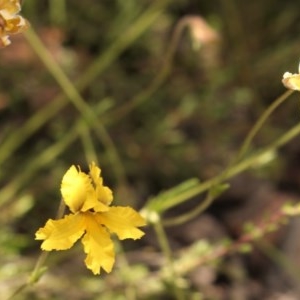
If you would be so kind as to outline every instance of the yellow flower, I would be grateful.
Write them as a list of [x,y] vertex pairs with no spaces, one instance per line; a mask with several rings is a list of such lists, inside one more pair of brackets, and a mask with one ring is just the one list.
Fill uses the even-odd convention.
[[289,72],[285,72],[283,76],[282,82],[286,88],[294,90],[300,91],[300,63],[298,69],[298,74],[293,74]]
[[17,14],[21,9],[20,0],[0,0],[0,47],[4,47],[10,44],[9,35],[19,33],[25,31],[29,26],[29,22],[25,19]]
[[93,163],[89,167],[89,174],[81,172],[79,167],[72,166],[65,174],[62,180],[61,187],[61,193],[64,201],[72,213],[59,220],[48,220],[45,226],[36,232],[36,240],[43,240],[41,247],[45,251],[58,250],[65,250],[71,248],[76,241],[82,237],[81,241],[84,247],[84,251],[87,255],[85,261],[86,266],[95,274],[100,274],[101,267],[107,272],[111,271],[115,260],[115,256],[113,243],[110,237],[110,233],[114,233],[122,240],[127,238],[138,239],[145,234],[137,227],[145,225],[145,221],[142,216],[130,207],[110,206],[113,199],[112,192],[109,188],[103,185],[100,168]]

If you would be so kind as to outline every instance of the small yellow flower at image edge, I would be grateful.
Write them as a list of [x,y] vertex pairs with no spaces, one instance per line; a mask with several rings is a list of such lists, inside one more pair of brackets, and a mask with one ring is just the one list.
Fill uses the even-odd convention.
[[282,82],[285,87],[292,90],[299,91],[300,91],[300,65],[299,63],[298,70],[298,74],[293,74],[289,72],[285,72],[283,75],[283,77]]
[[0,0],[0,49],[7,46],[12,42],[8,39],[10,35],[20,33],[26,30],[29,26],[29,22],[23,17],[18,15],[21,9],[21,5],[19,0]]
[[83,245],[84,251],[87,255],[85,261],[86,266],[95,274],[100,274],[101,267],[108,273],[111,271],[115,261],[115,255],[114,246],[110,234],[116,234],[120,240],[129,238],[134,239],[140,239],[145,233],[136,227],[147,225],[144,218],[131,207],[111,206],[113,198],[112,192],[108,187],[104,186],[100,168],[94,162],[89,165],[89,174],[82,172],[79,167],[71,166],[63,177],[61,185],[61,193],[64,201],[70,210],[70,214],[66,215],[63,219],[55,220],[49,219],[44,226],[36,232],[36,240],[43,240],[41,247],[44,251],[59,250],[65,250],[71,248],[77,240],[81,239]]

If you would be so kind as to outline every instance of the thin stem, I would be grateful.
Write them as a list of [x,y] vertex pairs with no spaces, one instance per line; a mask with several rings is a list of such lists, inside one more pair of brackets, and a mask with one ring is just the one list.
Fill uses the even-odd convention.
[[34,31],[32,29],[27,32],[27,38],[33,48],[62,89],[68,98],[81,114],[89,126],[93,127],[97,126],[97,134],[100,138],[106,149],[107,155],[113,168],[116,177],[120,184],[126,181],[125,176],[125,172],[122,163],[115,146],[105,128],[89,105],[86,103],[72,83],[67,77],[60,67],[56,62],[42,43]]
[[161,222],[159,216],[155,222],[153,222],[153,226],[160,245],[165,257],[167,260],[167,268],[170,272],[168,275],[171,284],[173,289],[174,297],[178,300],[183,300],[184,298],[182,292],[178,287],[177,282],[178,277],[174,267],[172,253],[171,249],[169,245],[168,237],[167,237]]
[[[293,90],[289,90],[279,97],[267,108],[254,125],[244,141],[236,158],[232,161],[223,173],[223,178],[221,177],[212,184],[210,190],[214,188],[217,184],[221,183],[226,175],[227,170],[243,157],[249,148],[253,139],[258,132],[266,121],[277,107],[285,101],[294,91]],[[168,226],[181,224],[195,217],[202,212],[211,205],[215,198],[208,192],[206,197],[203,202],[200,203],[196,208],[189,212],[176,218],[165,220],[164,224]]]
[[70,130],[68,134],[64,139],[61,139],[59,143],[54,144],[38,155],[30,160],[30,162],[25,165],[24,168],[27,172],[20,172],[15,176],[13,180],[0,190],[0,207],[4,205],[10,201],[19,191],[27,183],[28,183],[31,178],[35,175],[38,170],[45,166],[56,158],[62,152],[75,140],[78,134],[76,130]]
[[88,126],[87,127],[85,123],[84,126],[81,126],[80,134],[81,138],[81,140],[85,154],[86,159],[87,163],[94,161],[97,165],[98,164],[98,160],[96,152],[92,139]]
[[155,198],[149,200],[148,204],[145,206],[159,213],[160,213],[185,201],[209,189],[214,186],[216,182],[220,182],[228,179],[244,171],[252,166],[254,166],[258,163],[269,153],[274,151],[295,137],[300,134],[300,123],[299,123],[286,132],[279,138],[268,146],[263,149],[252,155],[248,158],[241,161],[227,170],[221,173],[212,179],[206,181],[180,194],[176,195],[170,199],[158,203]]
[[[50,253],[46,251],[42,251],[36,263],[34,268],[29,277],[27,282],[23,284],[19,287],[16,290],[7,300],[13,299],[15,296],[23,292],[27,287],[36,283],[40,278],[46,270],[46,268],[42,266],[44,265]],[[65,204],[63,200],[64,199],[61,199],[58,210],[56,215],[56,219],[60,219],[64,214],[65,208]]]
[[61,198],[58,210],[56,215],[56,219],[58,219],[62,218],[63,214],[64,216],[66,206],[64,200],[63,202],[63,198],[62,200]]
[[[107,69],[109,65],[113,63],[121,53],[138,39],[156,20],[162,13],[162,10],[170,0],[159,0],[152,3],[146,11],[128,28],[121,33],[118,39],[107,48],[91,65],[75,83],[76,87],[80,91],[87,87],[90,83],[103,73]],[[2,142],[0,149],[0,165],[4,162],[31,136],[52,118],[56,115],[67,105],[68,101],[64,94],[61,94],[56,97],[50,103],[35,114],[21,127],[10,135],[6,140]],[[4,172],[0,170],[0,177],[6,176]],[[27,31],[25,35],[27,38]]]
[[41,270],[44,264],[50,253],[45,251],[42,251],[38,259],[33,271],[32,272],[29,278],[27,285],[30,285],[35,283],[39,280],[41,273],[40,275],[40,270]]
[[119,39],[112,44],[107,49],[90,67],[80,79],[79,89],[81,89],[81,86],[86,86],[90,83],[105,70],[106,70],[109,65],[126,49],[140,36],[149,28],[162,13],[165,6],[172,0],[157,0],[152,2],[148,9],[143,13],[140,16],[127,30],[120,32]]
[[66,0],[53,0],[49,1],[49,13],[52,24],[57,25],[65,24],[67,19]]
[[240,160],[245,154],[249,148],[253,139],[258,132],[266,121],[277,107],[283,103],[294,91],[292,90],[287,90],[285,93],[280,96],[267,108],[254,125],[244,141],[235,160],[236,161]]
[[177,217],[167,219],[162,221],[164,226],[170,226],[179,225],[184,223],[194,218],[204,211],[207,207],[209,207],[215,198],[209,193],[208,193],[205,199],[195,208],[188,212]]
[[[123,275],[127,276],[127,277],[124,278],[128,278],[127,273],[128,274],[129,274],[133,271],[130,270],[130,266],[126,257],[124,249],[121,243],[117,239],[113,242],[117,245],[119,251],[118,255],[118,259],[120,263],[120,268],[119,268]],[[130,280],[126,280],[125,283],[125,291],[126,299],[131,300],[136,300],[136,287],[135,283],[132,282],[131,277]]]
[[172,62],[181,36],[185,27],[189,26],[189,22],[187,18],[183,18],[176,26],[170,42],[166,52],[165,58],[162,67],[149,86],[145,88],[138,94],[134,98],[129,101],[125,101],[123,105],[113,110],[111,113],[104,117],[105,124],[115,123],[127,115],[139,105],[140,105],[148,99],[149,99],[152,94],[164,83],[171,71],[172,66]]
[[[55,159],[78,137],[78,133],[81,132],[82,128],[87,126],[82,117],[74,122],[74,125],[68,129],[68,133],[64,135],[64,138],[59,139],[59,141],[50,146],[43,151],[31,158],[29,163],[23,166],[25,170],[26,168],[26,172],[19,172],[10,183],[0,190],[0,207],[4,205],[12,199],[25,184],[34,176],[36,176],[37,171],[51,162]],[[103,112],[103,106],[100,102],[95,108],[94,112],[98,115]]]
[[25,282],[24,284],[17,288],[6,300],[13,300],[15,297],[16,296],[22,293],[28,286],[27,282],[26,284]]

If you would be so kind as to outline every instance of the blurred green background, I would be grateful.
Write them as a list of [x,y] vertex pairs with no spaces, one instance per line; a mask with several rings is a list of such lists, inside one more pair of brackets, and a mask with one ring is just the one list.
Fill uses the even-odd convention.
[[[34,239],[34,233],[49,218],[54,217],[60,201],[59,187],[62,176],[71,164],[80,165],[85,171],[95,151],[106,184],[115,191],[116,203],[141,208],[148,198],[189,178],[209,179],[223,170],[233,158],[246,135],[260,115],[285,89],[280,82],[284,71],[297,72],[299,56],[299,14],[300,4],[295,1],[242,1],[226,0],[212,1],[178,0],[139,1],[133,0],[119,1],[25,0],[22,12],[56,61],[71,80],[107,130],[116,148],[121,164],[112,160],[103,141],[98,123],[89,122],[89,126],[83,126],[84,117],[63,94],[59,86],[40,60],[23,34],[12,37],[12,45],[0,51],[0,214],[1,294],[10,294],[32,268],[39,254],[39,244]],[[128,280],[121,269],[107,276],[94,277],[84,269],[81,251],[77,248],[68,252],[52,254],[49,263],[51,267],[40,283],[21,299],[127,299],[125,291],[138,277],[154,275],[158,266],[146,263],[154,257],[161,260],[155,238],[149,229],[148,237],[137,243],[125,242],[124,246],[129,255],[135,251],[142,257],[133,268]],[[252,170],[236,184],[232,184],[232,194],[228,193],[205,214],[217,222],[224,236],[234,237],[239,225],[228,223],[238,213],[245,222],[253,208],[255,212],[250,219],[256,219],[261,207],[248,198],[267,185],[272,191],[266,197],[285,200],[299,192],[299,142],[295,140],[282,149],[266,167]],[[276,289],[276,280],[267,275],[259,277],[251,271],[256,265],[238,256],[225,267],[244,274],[229,276],[226,271],[213,270],[213,279],[196,283],[187,279],[187,299],[275,299],[275,295],[292,293],[297,296],[296,276],[284,279],[287,283]],[[254,142],[253,149],[266,146],[299,120],[298,95],[294,94],[269,120]],[[200,231],[199,224],[170,231],[170,240],[174,239],[176,251],[200,238],[183,241],[178,236]],[[137,299],[173,299],[165,283],[158,293],[137,293]],[[170,212],[176,215],[192,206],[198,198]],[[280,246],[286,245],[281,236],[273,240]],[[177,43],[170,47],[179,30]],[[273,264],[265,264],[272,270]],[[235,287],[240,283],[241,291]],[[170,49],[174,52],[170,59]],[[283,254],[288,261],[288,253]]]

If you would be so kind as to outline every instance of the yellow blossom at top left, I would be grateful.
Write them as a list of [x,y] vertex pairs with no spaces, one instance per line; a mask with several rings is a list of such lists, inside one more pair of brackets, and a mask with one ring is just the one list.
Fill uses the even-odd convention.
[[19,33],[25,31],[29,26],[29,22],[24,18],[18,14],[21,9],[20,0],[0,0],[0,47],[5,47],[11,43],[9,39],[9,35]]

